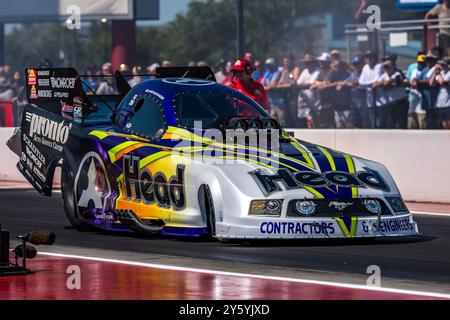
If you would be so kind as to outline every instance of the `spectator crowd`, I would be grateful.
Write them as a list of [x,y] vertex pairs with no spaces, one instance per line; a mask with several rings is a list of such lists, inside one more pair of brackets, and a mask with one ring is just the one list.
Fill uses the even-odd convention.
[[[264,86],[268,95],[271,115],[288,127],[317,128],[373,128],[416,129],[450,129],[450,60],[440,48],[435,48],[427,52],[419,52],[416,59],[405,72],[398,68],[396,54],[387,55],[378,60],[374,52],[366,52],[353,58],[350,64],[343,61],[340,52],[335,50],[317,55],[307,54],[297,62],[292,54],[285,55],[279,66],[274,58],[267,58],[263,63],[251,53],[246,53],[245,58],[254,64],[253,79]],[[216,77],[219,82],[228,85],[232,79],[232,63],[222,61],[219,65]]]
[[[243,57],[250,62],[252,69],[251,78],[263,86],[268,96],[267,106],[272,116],[289,128],[382,128],[411,129],[450,129],[450,60],[445,51],[436,48],[426,52],[418,52],[416,61],[404,72],[397,67],[397,55],[388,55],[378,60],[375,53],[369,52],[354,57],[350,63],[343,61],[340,52],[335,50],[318,55],[308,54],[298,60],[291,54],[286,54],[279,63],[272,56],[262,61],[249,52]],[[99,68],[92,64],[86,69],[83,86],[86,92],[102,95],[117,94],[112,63],[106,62]],[[0,101],[11,101],[19,106],[27,103],[24,83],[21,72],[11,70],[10,66],[2,66],[0,70]],[[123,63],[119,69],[131,87],[153,76],[158,66],[168,67],[172,65],[170,61],[150,64],[145,70],[139,66],[129,67]],[[215,69],[215,75],[217,82],[230,86],[234,80],[233,62],[221,60]],[[188,62],[188,66],[206,66],[206,62]],[[51,66],[50,61],[42,61],[41,67]]]

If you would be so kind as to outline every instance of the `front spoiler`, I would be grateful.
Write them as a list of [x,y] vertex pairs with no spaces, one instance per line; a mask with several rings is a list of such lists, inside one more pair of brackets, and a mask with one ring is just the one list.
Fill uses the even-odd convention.
[[332,218],[300,218],[246,217],[241,219],[243,223],[237,224],[229,224],[220,222],[216,222],[216,236],[219,238],[232,239],[312,239],[335,238],[363,238],[386,237],[393,237],[417,235],[419,234],[417,223],[413,221],[412,215],[409,213],[394,216],[370,217]]

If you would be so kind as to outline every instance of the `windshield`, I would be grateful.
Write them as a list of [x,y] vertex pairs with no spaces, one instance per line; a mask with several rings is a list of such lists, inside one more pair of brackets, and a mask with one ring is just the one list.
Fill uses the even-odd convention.
[[175,109],[180,126],[190,128],[194,128],[194,122],[201,121],[202,128],[207,129],[216,127],[222,122],[235,118],[260,119],[258,120],[271,119],[265,110],[252,100],[243,95],[231,93],[211,92],[206,93],[194,93],[180,94],[175,97],[174,102]]

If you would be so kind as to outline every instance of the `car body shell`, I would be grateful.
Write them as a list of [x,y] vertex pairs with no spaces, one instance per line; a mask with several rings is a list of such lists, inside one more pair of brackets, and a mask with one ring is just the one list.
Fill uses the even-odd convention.
[[[236,92],[212,81],[180,78],[146,80],[132,88],[117,105],[112,121],[86,121],[77,123],[39,107],[26,106],[21,129],[22,150],[18,168],[36,189],[46,195],[51,195],[54,168],[62,165],[73,180],[73,188],[77,205],[84,208],[80,213],[87,223],[106,230],[152,232],[180,236],[199,236],[212,233],[208,226],[208,214],[213,215],[215,237],[223,239],[281,239],[404,236],[418,234],[418,228],[407,208],[393,208],[392,198],[403,203],[399,190],[387,169],[381,164],[293,138],[283,131],[277,150],[269,150],[263,146],[250,147],[242,144],[227,145],[208,136],[205,130],[195,130],[180,126],[174,106],[175,95],[189,92]],[[158,139],[152,139],[127,130],[127,123],[121,115],[133,109],[135,103],[142,97],[154,99],[160,107],[164,117],[164,130]],[[277,216],[248,214],[252,201],[266,201],[271,199],[281,201],[281,211]],[[309,216],[294,214],[296,201],[309,201],[325,209]],[[374,214],[354,209],[365,203],[365,199],[376,199],[383,206],[383,213]],[[207,188],[213,202],[213,212],[206,212],[201,193]],[[54,135],[44,131],[46,123],[53,124]]]

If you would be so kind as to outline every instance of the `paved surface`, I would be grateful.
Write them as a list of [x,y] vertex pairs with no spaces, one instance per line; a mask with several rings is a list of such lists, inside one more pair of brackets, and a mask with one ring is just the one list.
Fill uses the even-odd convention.
[[[25,299],[54,300],[95,299],[108,300],[139,300],[143,299],[172,300],[185,300],[192,299],[199,300],[300,300],[377,299],[399,299],[403,300],[418,299],[434,299],[434,297],[422,296],[418,294],[405,294],[398,292],[383,292],[357,288],[344,288],[328,285],[307,283],[222,274],[215,274],[174,270],[164,270],[141,265],[130,265],[101,261],[97,261],[74,258],[40,255],[30,263],[36,273],[25,276],[18,276],[0,277],[0,300],[21,300]],[[77,271],[73,266],[79,268],[79,279],[75,277]]]
[[[233,271],[256,273],[285,274],[334,281],[342,281],[363,284],[367,278],[366,270],[369,265],[379,265],[382,272],[382,285],[399,287],[417,290],[450,293],[450,217],[440,216],[417,215],[415,218],[423,235],[405,240],[339,241],[256,242],[245,245],[170,238],[144,238],[129,234],[111,234],[100,232],[80,233],[70,227],[62,209],[59,193],[52,198],[46,198],[33,191],[17,190],[0,190],[0,223],[13,234],[24,233],[31,230],[45,230],[57,232],[57,246],[47,249],[43,247],[38,249],[67,253],[75,252],[82,255],[117,257],[131,260],[154,259],[159,262],[213,268],[226,268]],[[420,210],[434,212],[433,207],[425,206]]]

